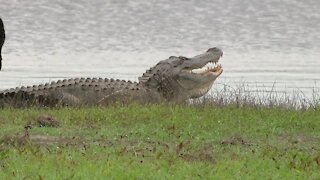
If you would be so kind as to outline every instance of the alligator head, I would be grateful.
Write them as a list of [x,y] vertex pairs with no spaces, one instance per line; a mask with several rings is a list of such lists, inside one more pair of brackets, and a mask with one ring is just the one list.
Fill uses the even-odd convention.
[[144,73],[139,79],[139,83],[146,86],[151,89],[156,89],[165,98],[169,100],[174,99],[184,99],[195,98],[200,97],[206,94],[210,89],[214,81],[219,77],[223,70],[221,65],[217,64],[220,58],[223,54],[222,50],[216,47],[208,49],[204,54],[202,54],[189,58],[183,57],[179,57],[171,56],[169,59],[161,61],[155,66]]

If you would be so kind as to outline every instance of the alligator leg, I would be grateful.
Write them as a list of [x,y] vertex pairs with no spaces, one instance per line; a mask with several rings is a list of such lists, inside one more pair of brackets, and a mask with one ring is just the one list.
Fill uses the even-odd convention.
[[69,93],[63,92],[62,95],[61,99],[58,101],[58,105],[64,105],[79,106],[81,104],[81,100],[77,97]]
[[56,92],[48,96],[43,104],[46,106],[54,107],[55,106],[79,106],[81,104],[81,100],[79,98],[72,94],[68,92],[58,91],[60,92]]

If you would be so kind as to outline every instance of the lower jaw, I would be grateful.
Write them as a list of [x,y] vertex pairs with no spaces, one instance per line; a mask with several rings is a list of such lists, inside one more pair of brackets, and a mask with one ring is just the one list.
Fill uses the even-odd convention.
[[213,71],[208,72],[207,74],[213,75],[218,77],[221,73],[222,75],[223,69],[219,69],[219,70],[213,72]]
[[202,96],[203,96],[208,93],[208,92],[211,88],[213,84],[213,81],[212,81],[210,82],[209,82],[202,86],[204,88],[198,88],[192,91],[191,92],[189,97],[192,98],[198,98]]

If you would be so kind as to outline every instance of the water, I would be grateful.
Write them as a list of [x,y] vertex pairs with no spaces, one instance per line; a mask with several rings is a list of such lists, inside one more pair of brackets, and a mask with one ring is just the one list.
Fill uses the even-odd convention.
[[59,79],[75,77],[102,77],[119,78],[129,80],[136,80],[144,71],[158,62],[172,55],[192,56],[202,53],[211,47],[217,46],[223,49],[224,56],[221,62],[225,71],[217,81],[214,88],[218,88],[224,85],[235,87],[241,84],[247,84],[253,91],[266,90],[289,91],[297,89],[307,96],[311,96],[313,88],[320,88],[320,0],[274,0],[264,1],[246,0],[242,1],[232,0],[227,1],[221,0],[178,0],[174,1],[166,0],[137,0],[133,1],[115,0],[80,0],[76,1],[24,0],[0,0],[0,15],[4,21],[7,34],[7,39],[3,49],[3,69],[0,73],[0,89],[10,88],[16,86],[37,84]]

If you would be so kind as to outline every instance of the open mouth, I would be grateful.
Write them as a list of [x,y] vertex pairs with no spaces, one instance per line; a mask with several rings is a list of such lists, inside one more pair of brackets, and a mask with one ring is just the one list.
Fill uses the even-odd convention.
[[193,69],[190,71],[191,73],[204,75],[210,73],[216,73],[222,70],[222,68],[221,64],[217,64],[216,62],[212,63],[214,62],[210,62],[208,63],[204,66],[201,68]]

